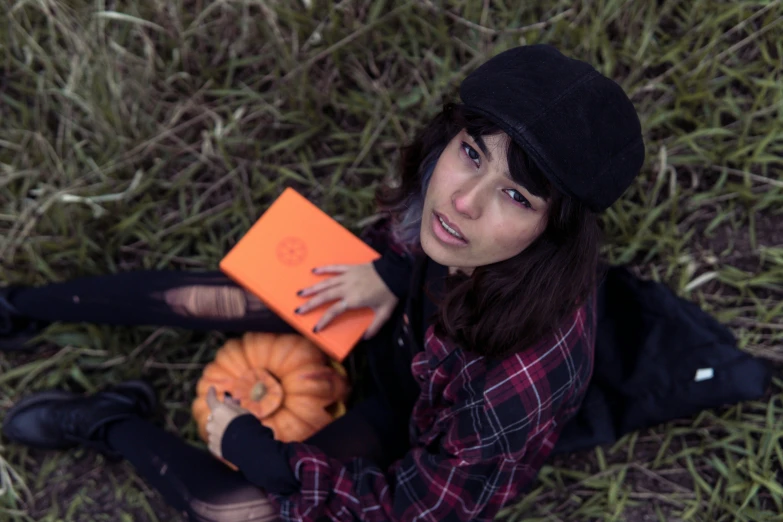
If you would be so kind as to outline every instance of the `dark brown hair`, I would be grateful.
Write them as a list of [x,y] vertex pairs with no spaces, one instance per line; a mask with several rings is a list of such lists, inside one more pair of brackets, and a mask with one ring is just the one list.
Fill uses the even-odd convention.
[[[583,304],[596,286],[601,233],[595,214],[578,201],[553,187],[520,146],[510,140],[507,147],[507,159],[512,177],[534,195],[549,201],[547,227],[535,241],[519,254],[507,260],[475,268],[470,276],[458,272],[447,277],[443,294],[435,319],[435,335],[449,337],[464,349],[492,357],[504,357],[534,343],[557,328]],[[393,238],[412,254],[421,252],[419,234],[424,198],[434,165],[450,140],[464,128],[472,136],[491,136],[503,131],[493,122],[461,105],[448,104],[433,120],[419,132],[412,143],[402,148],[400,159],[400,178],[398,184],[385,183],[376,190],[376,201],[380,208],[390,212]]]

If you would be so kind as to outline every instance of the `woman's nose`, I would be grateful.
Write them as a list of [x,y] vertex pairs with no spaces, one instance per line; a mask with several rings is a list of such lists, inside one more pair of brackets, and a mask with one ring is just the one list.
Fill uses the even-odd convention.
[[452,202],[455,209],[458,213],[463,215],[467,218],[472,219],[477,219],[481,214],[481,209],[483,196],[481,192],[481,186],[477,183],[463,186],[459,191],[455,192],[452,198]]

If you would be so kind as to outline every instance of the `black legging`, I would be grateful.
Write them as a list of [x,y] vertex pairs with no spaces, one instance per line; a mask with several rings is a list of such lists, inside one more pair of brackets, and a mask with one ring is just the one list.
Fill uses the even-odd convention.
[[[291,332],[295,330],[220,272],[135,271],[116,275],[82,278],[35,288],[19,288],[10,297],[10,302],[22,315],[44,321],[85,322],[119,325],[163,325],[196,330]],[[277,519],[277,513],[272,513],[263,492],[210,454],[140,418],[133,418],[113,424],[108,431],[108,444],[136,467],[139,474],[162,494],[168,503],[193,521],[261,521]],[[306,441],[335,458],[366,457],[385,467],[405,450],[407,419],[395,419],[391,408],[377,396],[371,396]],[[388,335],[389,321],[374,338],[381,339]]]
[[[189,520],[209,522],[231,522],[238,521],[257,522],[278,520],[278,513],[272,509],[261,489],[246,480],[241,473],[234,471],[206,451],[186,443],[180,438],[140,418],[132,418],[111,425],[107,436],[108,444],[133,465],[146,482],[159,491],[167,503],[182,513]],[[388,418],[383,418],[384,405],[375,397],[364,401],[306,441],[334,458],[347,458],[358,456],[379,460],[385,458],[378,434],[395,428]]]

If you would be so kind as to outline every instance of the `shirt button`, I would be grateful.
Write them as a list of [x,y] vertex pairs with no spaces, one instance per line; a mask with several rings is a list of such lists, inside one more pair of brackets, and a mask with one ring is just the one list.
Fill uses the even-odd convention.
[[409,324],[409,320],[407,314],[403,314],[403,321],[405,325]]
[[398,340],[398,344],[399,346],[403,346],[404,345],[404,341],[402,337],[399,337]]

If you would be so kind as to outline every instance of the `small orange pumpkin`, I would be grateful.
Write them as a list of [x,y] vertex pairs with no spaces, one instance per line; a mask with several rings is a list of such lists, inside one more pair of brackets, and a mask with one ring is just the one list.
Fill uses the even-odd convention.
[[201,438],[207,442],[206,423],[210,410],[205,399],[208,389],[214,385],[219,399],[223,400],[227,392],[266,426],[273,430],[275,439],[285,442],[305,440],[345,412],[344,402],[350,390],[344,370],[338,363],[329,360],[319,348],[305,337],[295,334],[255,333],[247,333],[240,339],[230,339],[219,349],[214,360],[205,367],[196,389],[197,396],[192,405],[192,414],[198,426]]

